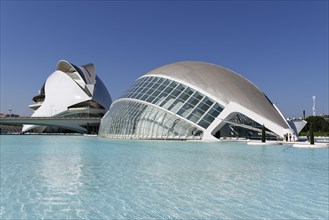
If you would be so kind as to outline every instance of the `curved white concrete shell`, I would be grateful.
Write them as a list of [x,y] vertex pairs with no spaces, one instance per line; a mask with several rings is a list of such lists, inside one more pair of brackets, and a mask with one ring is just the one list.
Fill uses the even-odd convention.
[[[295,134],[290,126],[277,108],[262,91],[242,76],[232,71],[216,65],[202,62],[179,62],[160,67],[153,70],[136,80],[134,84],[116,101],[112,105],[110,109],[101,121],[100,136],[112,138],[157,139],[192,139],[213,140],[222,136],[240,136],[246,137],[257,136],[263,124],[267,129],[268,136],[283,138],[288,133]],[[129,129],[130,125],[134,129]]]
[[[38,95],[33,98],[36,103],[29,106],[36,111],[30,117],[102,117],[109,108],[109,107],[112,102],[110,94],[101,80],[96,74],[94,65],[90,64],[79,67],[72,64],[64,60],[58,62],[56,70],[49,76]],[[47,128],[46,126],[28,125],[24,125],[22,131],[25,132],[32,129],[35,131],[42,132]],[[74,126],[70,126],[69,121],[65,128],[70,128],[74,131],[79,130]],[[87,129],[85,128],[80,128],[79,131]]]

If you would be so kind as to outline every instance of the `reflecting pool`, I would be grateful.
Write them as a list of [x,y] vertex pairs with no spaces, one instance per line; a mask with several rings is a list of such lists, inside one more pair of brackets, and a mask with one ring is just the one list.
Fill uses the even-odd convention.
[[181,219],[211,218],[252,219],[268,218],[275,219],[328,219],[329,215],[329,158],[329,149],[309,149],[293,148],[288,145],[262,146],[254,146],[236,142],[220,142],[214,143],[167,141],[130,141],[102,139],[95,137],[71,136],[1,135],[1,196],[0,219],[147,219],[153,218],[162,219],[174,218]]

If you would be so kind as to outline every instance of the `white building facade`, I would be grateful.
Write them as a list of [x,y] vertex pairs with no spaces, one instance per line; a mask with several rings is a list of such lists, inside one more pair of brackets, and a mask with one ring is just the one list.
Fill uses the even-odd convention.
[[[64,60],[58,62],[56,69],[48,78],[42,87],[38,95],[32,98],[35,103],[28,106],[34,110],[34,112],[31,117],[102,117],[108,110],[112,102],[111,97],[106,87],[96,73],[94,64],[89,64],[81,66],[76,66]],[[50,128],[46,126],[30,125],[24,125],[22,131],[23,132],[31,131],[38,132],[43,132]],[[87,128],[72,126],[69,122],[62,128],[74,131],[79,131],[83,130],[87,131]]]
[[138,78],[130,88],[117,100],[112,104],[110,109],[102,119],[99,132],[99,136],[107,138],[138,139],[166,139],[189,140],[215,140],[221,137],[235,137],[258,138],[263,124],[266,128],[268,138],[281,139],[287,134],[296,135],[278,109],[267,97],[264,93],[249,81],[237,73],[219,66],[202,62],[179,62],[157,68]]

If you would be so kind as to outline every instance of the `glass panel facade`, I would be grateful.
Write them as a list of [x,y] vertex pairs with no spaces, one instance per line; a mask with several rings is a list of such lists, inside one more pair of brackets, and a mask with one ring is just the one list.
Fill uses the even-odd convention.
[[158,77],[148,77],[144,77],[137,80],[120,98],[131,98],[141,100],[152,103],[179,115],[204,128],[207,128],[223,109],[219,104],[214,102],[213,100],[194,90],[180,83],[171,80]]
[[195,126],[179,118],[173,114],[167,112],[157,107],[133,101],[124,100],[115,103],[107,114],[103,118],[99,132],[99,136],[109,138],[136,139],[194,139],[198,140],[202,138],[203,132]]
[[[230,124],[232,124],[236,126],[242,125],[243,127],[248,128],[251,130],[260,131],[262,130],[262,125],[261,125],[250,118],[244,115],[244,114],[239,113],[235,115],[227,122]],[[265,130],[267,134],[276,135],[270,131],[270,130],[266,128]]]
[[255,128],[259,130],[262,128],[262,125],[261,125],[248,117],[240,113],[235,115],[228,121],[233,123],[236,124],[240,124]]
[[[260,139],[261,137],[261,133],[262,125],[261,125],[245,115],[240,113],[237,113],[229,119],[225,125],[218,131],[216,132],[215,137],[217,136],[217,139],[220,135],[222,137],[244,137],[248,139]],[[271,139],[275,140],[279,137],[277,135],[266,128],[266,137],[267,139]]]
[[[206,113],[198,123],[198,125],[199,125],[204,128],[207,128],[211,123],[220,113],[223,109],[218,103],[215,103]],[[205,105],[206,107],[206,104]]]
[[[193,139],[202,135],[202,131],[198,131],[197,127],[200,126],[205,129],[210,125],[223,109],[220,105],[213,100],[199,92],[181,83],[171,80],[158,77],[149,76],[137,79],[133,84],[120,98],[127,98],[140,100],[160,106],[156,107],[138,102],[128,101],[121,101],[115,102],[107,114],[102,121],[102,125],[100,129],[100,134],[104,136],[109,136],[115,137],[152,139],[154,138]],[[176,114],[186,119],[189,123],[176,116]],[[171,111],[171,113],[167,112],[158,107]]]

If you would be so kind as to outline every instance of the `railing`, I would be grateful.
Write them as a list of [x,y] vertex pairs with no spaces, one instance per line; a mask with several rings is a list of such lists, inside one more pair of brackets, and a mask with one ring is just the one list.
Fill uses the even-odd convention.
[[9,120],[7,119],[11,120],[30,119],[52,119],[56,120],[61,119],[59,120],[64,120],[68,119],[71,120],[78,119],[76,120],[87,119],[100,119],[103,117],[6,117],[4,118],[0,118],[0,120]]
[[0,124],[40,124],[44,125],[48,123],[51,124],[56,124],[59,122],[63,123],[64,122],[69,122],[69,121],[80,124],[81,122],[82,124],[89,123],[100,123],[101,119],[101,117],[8,117],[4,118],[0,118]]

